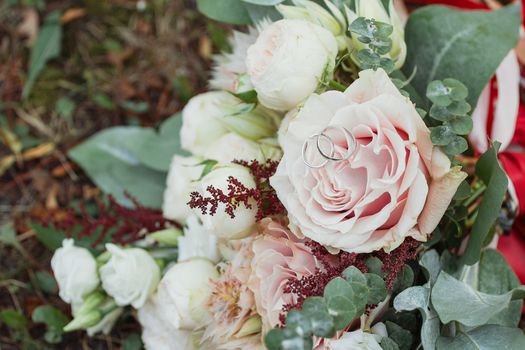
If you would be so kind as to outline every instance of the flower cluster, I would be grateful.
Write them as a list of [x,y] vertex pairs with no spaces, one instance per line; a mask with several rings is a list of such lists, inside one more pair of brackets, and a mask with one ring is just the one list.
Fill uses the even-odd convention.
[[[454,79],[436,80],[425,86],[426,98],[434,103],[424,118],[416,93],[413,101],[404,89],[410,82],[393,78],[393,72],[404,66],[407,55],[403,24],[392,1],[358,0],[352,2],[295,0],[274,7],[283,18],[274,22],[264,20],[246,33],[233,32],[232,52],[216,56],[211,91],[193,97],[182,111],[181,146],[189,155],[174,155],[168,171],[161,219],[137,205],[138,212],[111,204],[114,211],[125,218],[122,225],[103,216],[93,222],[106,230],[116,225],[118,245],[110,243],[96,261],[89,251],[66,240],[52,260],[62,299],[73,304],[76,317],[68,329],[90,329],[128,304],[137,310],[146,349],[208,349],[231,350],[254,349],[415,349],[414,337],[399,324],[391,312],[422,310],[422,320],[410,314],[423,331],[420,338],[425,350],[440,342],[438,330],[453,320],[466,325],[465,329],[487,323],[474,323],[439,299],[443,284],[460,284],[465,297],[479,292],[465,282],[480,280],[475,254],[476,244],[481,247],[492,222],[477,215],[491,215],[478,188],[472,195],[466,174],[452,150],[467,143],[465,136],[471,131],[467,86]],[[482,157],[479,178],[488,185],[499,184],[493,196],[506,191],[506,182],[493,151]],[[493,315],[509,311],[513,291],[485,290],[499,295],[502,307],[491,309]],[[441,242],[440,229],[455,225],[458,242]],[[467,245],[466,258],[454,257],[444,247],[454,244],[459,248]],[[487,232],[464,239],[469,229]],[[463,280],[457,280],[447,272],[452,271]],[[143,228],[136,231],[135,218]],[[440,255],[429,247],[441,249]]]

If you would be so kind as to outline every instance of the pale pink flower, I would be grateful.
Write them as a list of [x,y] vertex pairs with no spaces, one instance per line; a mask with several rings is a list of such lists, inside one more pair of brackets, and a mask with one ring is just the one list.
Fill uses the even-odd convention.
[[251,272],[251,262],[253,255],[251,248],[253,239],[249,238],[243,240],[239,250],[231,261],[220,265],[223,271],[219,279],[212,281],[212,292],[208,300],[208,309],[212,316],[204,333],[203,340],[215,344],[218,349],[251,349],[263,345],[259,328],[252,333],[246,335],[241,334],[245,329],[246,322],[254,317],[258,323],[258,316],[255,307],[254,293],[248,288],[248,282]]
[[249,287],[253,291],[258,312],[262,319],[264,333],[279,324],[283,306],[297,303],[296,295],[284,292],[289,279],[299,279],[304,276],[310,276],[321,268],[321,263],[313,256],[309,247],[291,233],[283,223],[267,217],[260,222],[260,236],[256,238],[252,245],[253,254],[252,265],[252,274],[249,281]]
[[[290,227],[295,234],[305,236],[326,246],[357,253],[366,253],[381,249],[391,251],[400,245],[407,236],[424,242],[441,219],[457,188],[466,175],[458,169],[450,169],[450,161],[440,149],[432,144],[429,130],[409,99],[401,95],[383,69],[362,71],[359,78],[344,92],[331,91],[318,95],[313,93],[301,109],[290,113],[279,138],[284,155],[271,183],[289,213]],[[328,126],[334,143],[334,157],[345,158],[351,143],[344,136],[344,129],[355,136],[357,146],[349,159],[340,161],[329,161],[321,168],[311,168],[303,162],[302,153],[304,142],[314,135],[326,131]],[[312,145],[313,157],[320,157]]]

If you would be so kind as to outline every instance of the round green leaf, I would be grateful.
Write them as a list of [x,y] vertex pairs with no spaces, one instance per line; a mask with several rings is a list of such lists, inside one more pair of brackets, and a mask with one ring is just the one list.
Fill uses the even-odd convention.
[[292,329],[296,333],[302,336],[311,336],[312,329],[312,325],[310,319],[302,312],[298,310],[292,310],[287,313],[286,319],[286,327]]
[[452,100],[457,101],[461,101],[465,100],[468,96],[468,89],[464,84],[459,81],[455,79],[449,78],[443,80],[444,85],[450,89],[450,96]]
[[439,106],[446,107],[452,103],[452,99],[450,98],[451,89],[446,86],[441,80],[434,80],[428,84],[426,94],[427,98],[431,100],[435,104]]
[[349,267],[343,271],[342,275],[344,279],[350,283],[360,283],[364,285],[366,285],[366,278],[362,272],[357,268],[355,266],[351,266]]
[[285,339],[285,337],[283,329],[276,328],[271,330],[266,334],[264,338],[265,344],[268,349],[269,350],[278,350],[282,349],[281,345],[282,343]]
[[445,146],[449,144],[454,141],[457,136],[455,134],[451,129],[450,127],[446,125],[441,125],[443,126],[439,126],[430,128],[431,134],[431,139],[433,143],[434,144],[440,146]]
[[453,118],[447,122],[447,124],[454,133],[460,135],[465,135],[469,134],[472,130],[473,126],[473,122],[471,118],[467,116],[463,117],[457,117]]
[[369,292],[367,304],[374,305],[378,304],[385,299],[387,295],[387,291],[385,283],[383,279],[379,275],[368,273],[364,275],[367,279],[367,285],[369,289]]
[[312,326],[312,330],[314,335],[321,337],[331,338],[335,335],[335,331],[333,319],[330,315],[326,304],[323,298],[319,297],[309,297],[303,304],[302,310],[306,316],[310,319]]
[[197,7],[199,11],[209,18],[219,21],[228,23],[242,25],[251,23],[251,19],[246,9],[240,0],[197,0]]
[[454,118],[454,114],[446,107],[441,106],[434,104],[431,108],[429,113],[432,118],[441,121],[447,121],[453,118]]
[[383,263],[379,258],[375,257],[371,257],[366,260],[366,265],[368,268],[368,272],[371,273],[381,276],[384,276],[384,271],[382,270],[383,266]]
[[463,116],[468,114],[471,110],[471,105],[464,101],[453,101],[447,108],[450,112],[451,113],[458,116]]
[[328,284],[325,288],[324,293],[324,297],[328,300],[332,298],[340,296],[351,299],[354,293],[351,286],[347,281],[340,277],[336,277],[331,281]]
[[341,330],[348,326],[357,315],[357,310],[355,306],[350,299],[342,296],[336,296],[328,300],[328,307],[330,315],[334,318],[334,325],[336,330]]
[[405,265],[399,275],[397,276],[393,289],[395,292],[399,292],[407,288],[411,287],[414,281],[414,273],[412,269],[409,265]]
[[447,145],[444,148],[444,150],[447,155],[454,156],[458,154],[460,154],[464,152],[468,149],[468,145],[466,141],[463,137],[457,136],[455,136],[453,140]]

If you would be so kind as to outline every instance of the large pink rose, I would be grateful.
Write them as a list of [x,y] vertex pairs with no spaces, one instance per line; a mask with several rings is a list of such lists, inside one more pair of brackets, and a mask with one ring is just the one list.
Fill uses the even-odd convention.
[[310,248],[300,241],[287,229],[280,223],[267,217],[260,222],[260,229],[261,235],[253,242],[252,249],[254,254],[251,265],[252,273],[249,282],[249,287],[254,293],[258,313],[260,314],[263,324],[263,333],[276,326],[280,323],[279,317],[282,312],[283,305],[293,304],[297,302],[295,294],[283,292],[289,279],[297,279],[314,274],[321,265],[312,254]]
[[[291,230],[299,236],[304,235],[324,245],[350,252],[364,253],[382,249],[389,251],[395,249],[408,235],[423,242],[438,224],[460,183],[467,176],[457,168],[450,169],[450,160],[430,141],[430,133],[411,101],[400,94],[383,69],[362,71],[359,78],[345,92],[331,91],[319,95],[313,94],[299,110],[290,112],[280,131],[279,140],[285,154],[271,182],[288,212]],[[312,140],[311,136],[325,132],[334,142],[333,154],[327,149],[327,137],[322,137],[317,145],[327,154],[339,159],[345,158],[352,143],[345,130],[355,137],[355,150],[347,160],[329,161],[322,167],[312,168],[304,164],[302,153],[305,140]],[[307,161],[314,166],[323,165],[314,141],[306,153]]]

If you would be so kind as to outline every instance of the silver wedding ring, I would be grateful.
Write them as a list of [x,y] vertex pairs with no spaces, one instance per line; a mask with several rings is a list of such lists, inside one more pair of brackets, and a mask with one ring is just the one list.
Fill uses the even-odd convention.
[[[310,168],[322,168],[330,161],[334,161],[336,162],[348,160],[355,152],[357,144],[356,140],[352,133],[342,126],[330,125],[325,128],[321,133],[314,134],[307,138],[303,144],[302,153],[303,163]],[[346,141],[347,151],[345,155],[341,157],[336,157],[335,155],[337,142],[333,139],[338,135],[333,135],[334,132],[340,132]],[[315,164],[308,159],[307,152],[309,145],[313,141],[315,141],[318,154],[322,157],[322,161]],[[322,148],[322,142],[327,142],[329,146],[328,152]]]

